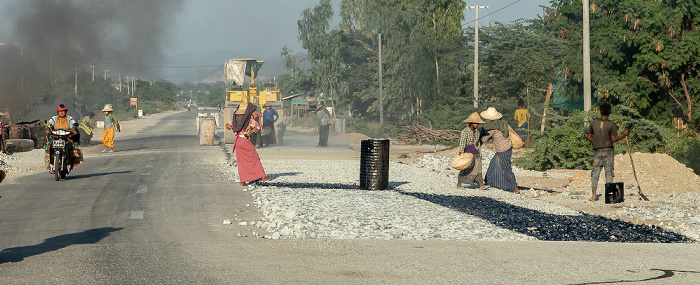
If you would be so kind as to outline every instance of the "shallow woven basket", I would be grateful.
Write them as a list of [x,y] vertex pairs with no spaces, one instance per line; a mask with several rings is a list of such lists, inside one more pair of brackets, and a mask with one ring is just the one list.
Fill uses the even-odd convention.
[[524,143],[520,136],[516,133],[511,131],[509,132],[509,136],[512,142],[512,145],[513,149],[519,149],[523,147],[524,145]]
[[452,159],[450,163],[450,167],[451,167],[458,170],[462,170],[468,168],[472,163],[473,159],[473,155],[470,153],[461,153],[463,154],[459,154]]

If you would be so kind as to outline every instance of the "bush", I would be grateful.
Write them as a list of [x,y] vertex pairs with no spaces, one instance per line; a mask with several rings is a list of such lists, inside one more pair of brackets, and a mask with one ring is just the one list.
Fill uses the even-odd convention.
[[533,132],[532,135],[534,150],[531,154],[515,160],[517,164],[526,169],[545,170],[556,168],[581,169],[591,169],[593,151],[585,135],[588,125],[585,123],[588,118],[585,112],[574,112],[570,117],[563,117],[555,115],[552,116],[553,127],[545,130],[545,133]]
[[696,174],[700,175],[700,139],[691,132],[693,131],[688,131],[679,137],[674,136],[669,141],[667,149],[667,153],[681,163],[692,169]]

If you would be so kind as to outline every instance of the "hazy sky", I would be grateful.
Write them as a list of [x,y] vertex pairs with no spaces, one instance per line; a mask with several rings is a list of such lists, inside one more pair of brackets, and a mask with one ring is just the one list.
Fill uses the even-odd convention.
[[[173,65],[172,57],[188,53],[192,55],[188,65],[217,65],[222,63],[221,57],[248,57],[254,57],[265,60],[278,60],[282,47],[287,46],[295,52],[303,52],[297,37],[297,23],[304,9],[315,6],[320,0],[118,0],[0,0],[0,43],[16,44],[19,48],[28,49],[27,45],[45,40],[52,46],[46,48],[54,51],[64,46],[74,54],[94,54],[89,60],[114,62],[118,59],[106,60],[114,53],[121,53],[122,62],[125,56],[134,61],[152,65]],[[480,25],[485,26],[494,21],[508,22],[522,18],[531,19],[542,13],[541,5],[549,6],[549,0],[481,0],[467,2],[467,6],[489,6],[479,10],[481,20]],[[466,9],[464,27],[474,27],[474,10]],[[340,0],[332,0],[337,21]],[[121,48],[125,36],[132,41],[127,49]],[[119,27],[122,38],[115,36],[111,27]],[[83,34],[93,37],[78,40]],[[67,21],[72,25],[56,26]],[[206,56],[217,52],[218,57]],[[33,31],[24,27],[35,26]],[[30,37],[26,33],[37,34]],[[33,38],[33,42],[26,39]]]
[[[281,50],[285,45],[296,52],[302,51],[297,35],[297,22],[301,17],[302,11],[319,3],[319,0],[262,0],[250,1],[228,0],[186,0],[181,13],[174,16],[177,18],[175,41],[165,52],[170,55],[187,52],[214,51],[230,50],[235,51],[244,51],[257,57],[264,56],[279,56]],[[549,6],[549,0],[483,0],[479,1],[467,1],[467,6],[488,6],[489,8],[480,10],[480,25],[484,26],[493,21],[508,22],[522,18],[533,18],[542,13],[541,5]],[[474,10],[465,10],[465,26],[474,26]],[[338,15],[340,0],[332,0],[336,17]]]

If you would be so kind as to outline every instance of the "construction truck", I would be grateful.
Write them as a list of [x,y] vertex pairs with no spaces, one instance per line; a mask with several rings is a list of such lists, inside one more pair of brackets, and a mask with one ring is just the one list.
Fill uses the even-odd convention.
[[[277,111],[279,118],[275,126],[275,133],[279,134],[278,130],[280,123],[285,121],[286,111],[285,113],[279,91],[276,87],[267,87],[263,90],[259,90],[255,84],[255,80],[258,71],[262,66],[264,62],[251,58],[249,59],[229,59],[224,66],[226,92],[225,96],[224,115],[225,122],[229,122],[233,118],[233,114],[241,103],[251,103],[262,108],[263,105],[267,104]],[[225,130],[224,135],[224,143],[232,143],[235,141],[235,134],[229,130]],[[245,75],[250,78],[250,83],[247,89],[244,86]]]

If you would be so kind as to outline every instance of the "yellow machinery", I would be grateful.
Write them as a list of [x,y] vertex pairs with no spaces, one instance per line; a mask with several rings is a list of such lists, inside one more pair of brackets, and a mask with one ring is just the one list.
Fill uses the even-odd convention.
[[[226,89],[226,101],[224,107],[224,116],[225,122],[229,122],[233,118],[233,113],[242,102],[255,104],[257,107],[261,107],[265,104],[269,104],[278,112],[279,116],[278,122],[282,122],[285,115],[279,90],[267,88],[264,90],[259,90],[255,83],[256,74],[264,62],[253,59],[230,59],[225,63]],[[224,143],[232,143],[235,141],[235,135],[232,131],[225,130],[224,135]],[[250,77],[250,83],[247,90],[243,89],[245,75]],[[229,87],[228,81],[232,82]],[[274,127],[277,128],[277,123]]]

